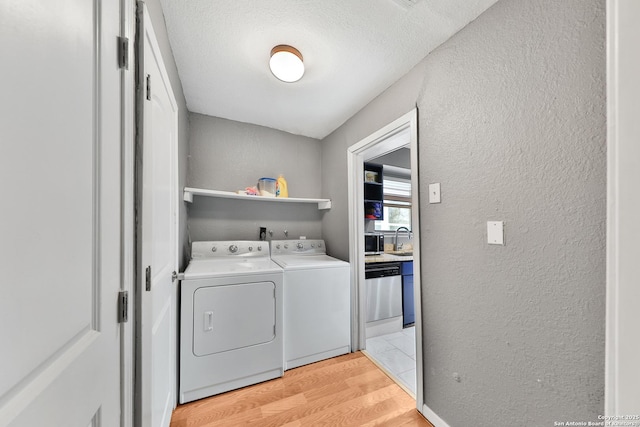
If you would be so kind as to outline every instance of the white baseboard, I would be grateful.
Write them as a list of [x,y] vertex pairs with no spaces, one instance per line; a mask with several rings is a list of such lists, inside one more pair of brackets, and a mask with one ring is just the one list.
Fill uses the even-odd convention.
[[422,414],[436,427],[451,427],[443,420],[433,411],[425,404],[422,409]]

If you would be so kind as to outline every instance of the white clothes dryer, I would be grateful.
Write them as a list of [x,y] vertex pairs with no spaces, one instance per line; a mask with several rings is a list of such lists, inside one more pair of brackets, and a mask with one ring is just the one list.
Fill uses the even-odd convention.
[[192,242],[192,257],[181,282],[180,371],[179,402],[183,403],[275,378],[283,376],[283,270],[270,260],[269,243],[261,241],[212,241],[208,242]]
[[285,370],[344,354],[349,353],[351,349],[350,340],[350,267],[348,263],[326,255],[324,240],[271,240],[272,259],[284,269],[284,358]]

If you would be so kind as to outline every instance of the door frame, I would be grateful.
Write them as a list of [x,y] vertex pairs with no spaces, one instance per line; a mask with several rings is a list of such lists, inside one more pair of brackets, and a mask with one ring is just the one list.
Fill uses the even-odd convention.
[[366,340],[364,327],[366,307],[366,296],[364,286],[365,275],[364,268],[364,243],[362,237],[364,233],[364,162],[366,158],[382,155],[406,145],[392,137],[409,129],[411,159],[412,217],[412,232],[414,236],[413,255],[414,261],[414,288],[416,348],[416,408],[422,413],[424,404],[423,391],[422,320],[421,297],[420,250],[420,233],[418,137],[418,109],[414,109],[348,148],[347,153],[348,179],[349,221],[349,254],[352,289],[352,349],[356,350],[365,349]]
[[640,351],[640,343],[637,339],[637,326],[640,322],[640,290],[637,285],[640,274],[640,265],[637,261],[640,254],[640,193],[636,184],[640,181],[640,146],[636,143],[640,137],[640,124],[637,119],[640,90],[640,60],[637,55],[637,43],[640,38],[640,29],[637,25],[637,19],[640,15],[640,3],[634,0],[608,0],[606,13],[607,19],[607,210],[606,341],[605,364],[605,415],[610,416],[640,413],[637,388],[640,381],[640,368],[637,363],[637,356]]
[[136,5],[134,0],[120,0],[121,16],[120,36],[128,39],[127,64],[121,71],[122,131],[122,263],[121,291],[127,292],[129,303],[127,309],[128,321],[121,323],[121,335],[120,339],[121,351],[121,427],[132,427],[136,424],[134,419],[135,397],[135,374],[134,370],[135,354],[135,338],[134,329],[136,320],[135,299],[135,173],[136,95],[135,66],[135,51],[133,47],[136,31]]

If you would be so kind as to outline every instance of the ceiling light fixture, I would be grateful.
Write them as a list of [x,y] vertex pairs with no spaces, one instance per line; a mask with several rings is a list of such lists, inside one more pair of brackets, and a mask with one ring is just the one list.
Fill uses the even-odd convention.
[[305,71],[302,54],[294,47],[287,45],[277,45],[271,51],[271,57],[269,63],[270,68],[275,77],[284,82],[295,82],[301,79]]

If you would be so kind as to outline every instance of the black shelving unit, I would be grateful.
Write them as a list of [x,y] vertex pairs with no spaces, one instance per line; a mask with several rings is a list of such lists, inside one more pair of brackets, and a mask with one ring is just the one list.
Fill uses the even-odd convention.
[[365,219],[374,220],[383,220],[383,166],[378,164],[370,163],[364,163],[364,203]]

